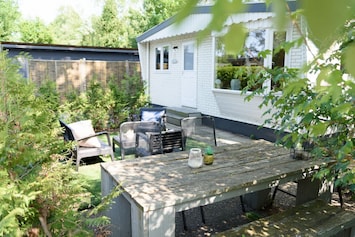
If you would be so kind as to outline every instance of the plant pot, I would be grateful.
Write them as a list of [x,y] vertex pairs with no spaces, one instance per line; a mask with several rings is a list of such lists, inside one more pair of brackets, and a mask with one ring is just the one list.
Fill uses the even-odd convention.
[[204,154],[204,163],[205,165],[209,165],[213,164],[214,159],[214,155],[210,155]]
[[230,82],[231,89],[234,90],[240,90],[240,85],[241,83],[239,79],[232,79]]
[[216,79],[215,82],[215,88],[220,89],[221,87],[221,80],[220,79]]

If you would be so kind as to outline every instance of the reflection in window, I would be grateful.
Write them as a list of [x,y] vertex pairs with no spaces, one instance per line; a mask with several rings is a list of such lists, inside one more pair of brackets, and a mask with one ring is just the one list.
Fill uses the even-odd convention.
[[[272,65],[272,69],[281,69],[275,71],[280,75],[282,75],[283,68],[285,67],[285,50],[281,47],[282,45],[286,40],[286,32],[282,31],[283,32],[274,32],[273,35],[273,48]],[[284,84],[284,80],[282,77],[278,77],[278,80],[273,80],[271,81],[271,85],[272,89],[276,90],[280,90],[282,87],[283,82]]]
[[[266,30],[257,30],[253,31],[250,31],[247,36],[245,42],[244,49],[241,53],[237,54],[230,54],[226,53],[224,43],[219,39],[216,40],[217,73],[217,77],[216,84],[219,84],[220,88],[224,89],[237,88],[238,91],[248,86],[248,89],[253,90],[261,88],[262,84],[258,83],[253,87],[249,87],[249,83],[258,81],[259,76],[262,76],[263,72],[264,60],[262,57],[259,57],[259,53],[265,50]],[[238,79],[237,87],[232,86],[232,84],[236,84],[234,80],[232,83],[232,79]],[[251,69],[250,66],[254,66]]]
[[163,68],[164,70],[168,70],[169,68],[169,46],[164,46],[166,47],[163,47],[164,52],[163,57]]
[[187,44],[189,45],[184,45],[184,70],[194,70],[194,44]]
[[256,65],[263,66],[263,58],[259,57],[258,58],[258,54],[265,49],[265,38],[266,30],[258,30],[256,31],[251,31],[246,38],[245,43],[244,51],[240,54],[236,54],[234,55],[230,54],[226,54],[224,45],[221,41],[217,40],[217,60],[218,64],[230,64],[234,66],[254,66]]
[[156,69],[159,70],[161,69],[161,48],[156,48]]
[[286,32],[274,32],[273,37],[273,51],[272,64],[272,68],[279,67],[284,67],[285,65],[285,50],[282,48],[280,48],[281,44],[285,42],[286,40]]
[[155,50],[155,69],[158,70],[168,70],[169,68],[169,46],[166,46],[162,47],[157,47]]

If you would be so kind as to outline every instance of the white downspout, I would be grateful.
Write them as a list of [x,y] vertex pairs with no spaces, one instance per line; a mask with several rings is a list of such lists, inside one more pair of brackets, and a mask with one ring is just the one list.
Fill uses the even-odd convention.
[[147,57],[146,60],[146,71],[147,87],[147,92],[146,92],[150,99],[150,57],[151,59],[150,54],[150,42],[147,42],[146,45],[147,49],[146,56]]

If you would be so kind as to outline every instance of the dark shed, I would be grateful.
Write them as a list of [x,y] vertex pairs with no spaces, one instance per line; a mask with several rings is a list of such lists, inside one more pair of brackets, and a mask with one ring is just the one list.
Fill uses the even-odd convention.
[[11,57],[17,56],[22,52],[28,53],[33,59],[50,60],[81,60],[79,59],[106,61],[139,61],[138,49],[124,48],[112,48],[98,47],[76,46],[63,45],[45,44],[20,43],[16,42],[0,42],[0,44],[3,50],[8,50],[8,55]]

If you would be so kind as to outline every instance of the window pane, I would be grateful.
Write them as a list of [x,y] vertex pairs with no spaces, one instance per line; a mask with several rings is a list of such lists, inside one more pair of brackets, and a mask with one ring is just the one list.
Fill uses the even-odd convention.
[[285,65],[285,50],[278,47],[282,46],[280,45],[286,41],[286,32],[274,32],[273,37],[273,51],[272,64],[272,68],[279,67],[284,67]]
[[156,61],[155,66],[156,64],[156,69],[159,70],[161,69],[161,48],[156,48]]
[[163,67],[164,65],[163,69],[165,70],[168,70],[169,68],[169,46],[164,46],[166,47],[163,47],[164,52],[163,59],[164,64]]
[[245,61],[244,65],[256,65],[263,66],[263,58],[259,57],[258,56],[259,53],[265,49],[265,30],[256,30],[258,31],[253,31],[249,32],[249,34],[246,39],[245,46],[245,51],[244,55]]
[[194,70],[194,44],[187,44],[189,45],[184,45],[184,70]]
[[274,71],[278,72],[278,79],[277,81],[273,80],[271,82],[271,87],[272,89],[277,91],[282,89],[282,85],[284,84],[284,79],[279,75],[282,75],[284,69],[283,69],[285,65],[285,50],[280,48],[282,44],[286,41],[286,32],[282,31],[284,32],[274,32],[273,37],[273,47],[272,68],[277,70]]
[[[215,85],[217,88],[228,89],[234,89],[241,90],[245,88],[251,80],[257,81],[258,77],[262,75],[264,60],[262,57],[259,57],[259,53],[265,49],[265,44],[266,30],[256,30],[248,33],[246,38],[243,52],[236,54],[227,54],[225,50],[225,46],[221,39],[216,39],[217,75]],[[249,90],[255,90],[262,87],[262,83],[257,83]],[[237,82],[231,80],[233,79],[238,79]]]

